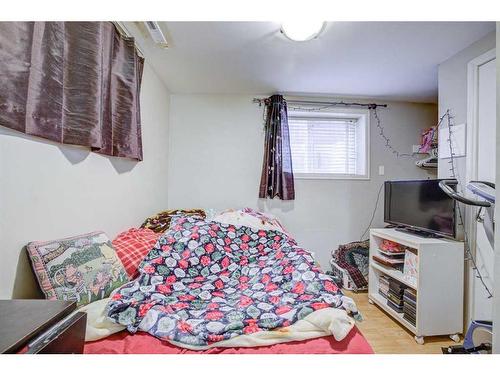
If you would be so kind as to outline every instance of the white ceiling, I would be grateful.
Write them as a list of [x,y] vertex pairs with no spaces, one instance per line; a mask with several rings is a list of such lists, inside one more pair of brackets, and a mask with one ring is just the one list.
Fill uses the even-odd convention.
[[161,26],[167,37],[170,47],[164,50],[154,46],[149,39],[144,40],[135,25],[128,24],[129,30],[136,37],[150,63],[172,93],[233,93],[266,94],[277,92],[292,94],[300,93],[376,97],[398,100],[433,102],[437,101],[437,69],[439,64],[496,28],[494,22],[329,22],[319,38],[306,42],[291,42],[279,32],[280,24],[271,22],[162,22]]

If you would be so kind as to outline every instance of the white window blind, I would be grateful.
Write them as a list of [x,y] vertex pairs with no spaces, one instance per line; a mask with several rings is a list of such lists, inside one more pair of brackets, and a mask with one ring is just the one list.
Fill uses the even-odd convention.
[[312,117],[301,117],[289,116],[289,125],[292,159],[294,173],[301,175],[328,175],[357,176],[365,174],[365,160],[366,156],[364,144],[364,128],[357,119],[347,118]]

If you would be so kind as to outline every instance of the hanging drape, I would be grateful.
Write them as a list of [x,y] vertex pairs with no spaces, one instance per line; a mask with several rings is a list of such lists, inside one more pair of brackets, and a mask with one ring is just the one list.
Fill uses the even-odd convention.
[[285,99],[280,95],[273,95],[265,101],[266,109],[265,138],[265,145],[259,195],[260,198],[273,198],[277,197],[283,200],[291,200],[295,199],[294,182],[288,125],[287,106]]
[[137,53],[133,39],[121,36],[111,22],[0,22],[0,125],[28,134],[51,140],[60,143],[86,146],[97,152],[108,155],[142,160],[142,150],[139,95],[144,60]]

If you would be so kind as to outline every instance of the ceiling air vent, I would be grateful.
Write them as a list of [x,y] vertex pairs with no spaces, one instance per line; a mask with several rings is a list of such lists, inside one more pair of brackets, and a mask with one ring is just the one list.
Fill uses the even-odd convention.
[[168,44],[166,39],[164,35],[159,26],[158,22],[154,21],[146,21],[144,23],[151,37],[156,44],[164,48],[168,48]]

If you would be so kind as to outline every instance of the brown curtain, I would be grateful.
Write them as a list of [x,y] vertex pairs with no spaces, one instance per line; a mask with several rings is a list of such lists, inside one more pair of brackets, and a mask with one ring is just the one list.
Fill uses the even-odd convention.
[[133,39],[121,36],[111,22],[0,22],[0,125],[25,133],[61,143],[86,146],[97,152],[108,155],[142,160],[142,149],[139,98],[140,86],[144,61],[137,53]]
[[277,197],[283,200],[294,200],[295,196],[289,133],[286,100],[280,95],[273,95],[265,101],[266,106],[265,145],[259,195],[260,198],[273,198]]

